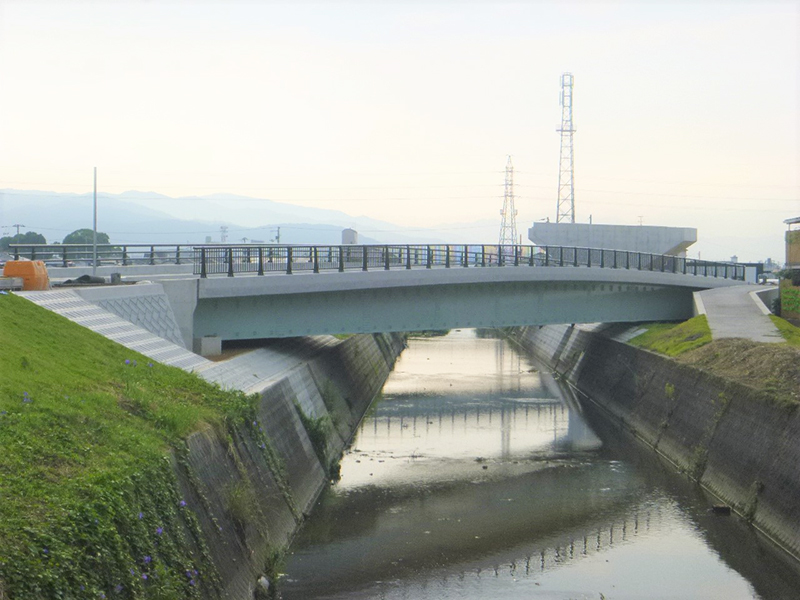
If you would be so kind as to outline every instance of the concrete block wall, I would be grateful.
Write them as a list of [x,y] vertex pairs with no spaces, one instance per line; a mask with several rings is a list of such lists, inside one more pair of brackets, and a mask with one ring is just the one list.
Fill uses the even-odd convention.
[[[328,480],[327,465],[321,464],[298,413],[298,407],[310,418],[328,417],[335,426],[328,437],[326,462],[335,461],[351,438],[364,414],[383,385],[405,344],[401,334],[357,335],[329,347],[310,361],[300,364],[262,392],[256,422],[240,426],[234,433],[210,428],[192,435],[187,440],[188,452],[184,460],[175,460],[181,491],[197,512],[199,524],[222,583],[221,598],[252,600],[257,580],[263,573],[270,550],[287,544],[312,506]],[[252,491],[254,502],[244,503],[251,508],[244,522],[231,499],[244,491]],[[269,447],[279,459],[278,469],[270,458]],[[269,448],[261,448],[261,434],[267,437]]]
[[566,326],[548,326],[540,328],[520,328],[514,331],[513,339],[550,367],[561,374],[584,395],[602,407],[622,425],[659,452],[796,556],[800,557],[800,426],[800,411],[774,402],[768,395],[662,356],[589,332]]
[[168,298],[160,284],[139,284],[135,285],[98,287],[74,288],[75,292],[84,299],[160,337],[180,346],[186,347]]

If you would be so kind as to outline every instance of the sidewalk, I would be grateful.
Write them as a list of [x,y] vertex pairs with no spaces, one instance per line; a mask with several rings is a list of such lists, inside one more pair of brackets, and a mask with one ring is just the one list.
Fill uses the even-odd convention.
[[751,292],[763,290],[765,288],[752,285],[735,286],[712,289],[695,292],[695,298],[700,312],[706,314],[713,340],[728,338],[743,338],[758,342],[775,343],[785,342],[784,338],[762,308],[761,302],[752,296]]

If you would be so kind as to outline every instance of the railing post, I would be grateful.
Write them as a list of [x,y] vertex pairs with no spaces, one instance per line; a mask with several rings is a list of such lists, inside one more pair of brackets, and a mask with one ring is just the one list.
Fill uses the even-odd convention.
[[32,261],[36,259],[36,248],[33,246],[31,246],[31,259]]
[[529,246],[529,266],[533,267],[534,265],[534,250],[533,246]]
[[338,268],[339,272],[344,272],[345,268],[344,259],[344,248],[341,246],[339,246],[339,255]]
[[450,246],[449,244],[445,246],[445,266],[446,268],[450,268]]
[[19,247],[15,247],[14,250],[14,260],[16,260],[18,261],[20,257],[19,252]]
[[200,252],[200,259],[201,263],[200,268],[200,278],[207,278],[206,259],[206,249],[201,247]]
[[580,266],[578,264],[578,248],[576,247],[573,248],[574,252],[574,266],[576,267]]
[[258,273],[259,277],[264,275],[263,260],[263,247],[259,245],[258,252]]
[[384,270],[390,270],[390,263],[389,246],[385,246],[384,249]]
[[587,267],[591,268],[591,248],[588,248],[587,251]]
[[518,245],[514,245],[514,266],[519,266],[520,258],[520,248]]
[[484,267],[486,266],[486,256],[485,245],[481,245],[481,266]]
[[430,269],[431,267],[432,269],[432,248],[431,246],[427,246],[427,251],[426,268]]
[[62,261],[63,267],[67,267],[67,251],[66,247],[62,247]]
[[315,273],[320,273],[319,266],[318,248],[319,247],[315,246],[312,248],[313,252],[313,272]]
[[367,271],[368,269],[368,254],[367,256],[368,247],[366,246],[362,246],[362,271]]
[[234,277],[233,254],[233,248],[229,247],[227,250],[228,262],[228,270],[227,277]]
[[605,259],[605,254],[604,250],[601,249],[600,252],[600,268],[604,268],[605,266],[605,262],[604,257]]
[[544,266],[549,266],[549,246],[545,246],[545,255]]
[[564,266],[563,259],[563,252],[564,248],[563,246],[559,246],[559,266],[563,267]]
[[180,265],[181,263],[181,254],[180,245],[177,245],[176,248],[176,264]]
[[613,268],[616,269],[618,265],[617,258],[617,251],[615,250],[613,250]]
[[406,269],[409,270],[411,269],[411,257],[410,246],[406,246]]
[[291,246],[287,246],[286,249],[287,262],[286,273],[288,274],[292,274],[292,267],[293,249]]

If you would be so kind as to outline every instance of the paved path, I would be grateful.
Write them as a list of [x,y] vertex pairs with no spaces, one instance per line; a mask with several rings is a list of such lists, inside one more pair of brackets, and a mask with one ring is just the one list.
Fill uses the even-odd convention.
[[704,290],[696,293],[700,298],[702,304],[699,308],[707,317],[713,339],[734,338],[743,338],[758,342],[777,343],[786,341],[776,327],[762,309],[762,305],[750,293],[766,289],[750,285],[743,285],[723,288]]

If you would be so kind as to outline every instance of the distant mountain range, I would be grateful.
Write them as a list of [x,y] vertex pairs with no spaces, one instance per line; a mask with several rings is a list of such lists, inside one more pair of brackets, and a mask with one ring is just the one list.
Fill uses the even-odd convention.
[[[351,227],[359,232],[359,243],[493,243],[500,224],[487,221],[459,225],[458,229],[449,231],[421,228],[412,229],[365,217],[355,217],[340,211],[299,206],[268,200],[225,194],[174,198],[153,192],[128,191],[121,194],[98,194],[98,230],[108,233],[112,243],[200,243],[221,240],[221,227],[227,227],[227,242],[268,242],[277,238],[280,227],[280,243],[341,244],[341,230]],[[0,224],[3,236],[15,233],[14,224],[24,225],[22,231],[35,231],[44,235],[48,242],[60,242],[68,233],[81,228],[92,228],[92,195],[26,190],[2,189],[0,193]]]

